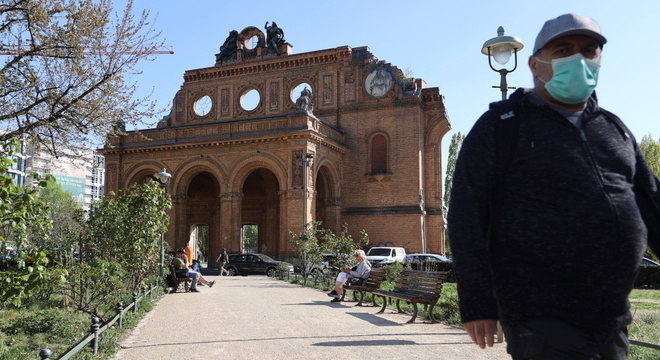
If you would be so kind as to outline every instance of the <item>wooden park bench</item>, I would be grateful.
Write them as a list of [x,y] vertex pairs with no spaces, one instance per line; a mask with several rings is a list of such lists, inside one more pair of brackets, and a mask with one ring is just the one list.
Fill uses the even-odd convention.
[[174,285],[172,292],[176,293],[180,288],[183,288],[184,292],[188,292],[190,290],[190,286],[192,282],[191,278],[187,276],[177,276],[176,270],[172,264],[169,265],[170,271],[169,277],[173,281]]
[[[371,293],[375,290],[379,289],[384,277],[384,268],[376,268],[372,269],[366,281],[363,285],[354,285],[347,283],[343,286],[344,291],[340,300],[343,301],[346,294],[347,290],[352,290],[359,294],[359,298],[358,302],[355,306],[362,306],[362,303],[367,292]],[[376,296],[372,297],[373,306],[376,306],[375,297]]]
[[410,323],[414,322],[417,316],[418,310],[417,304],[423,304],[427,307],[429,319],[433,323],[438,323],[433,314],[433,309],[439,299],[443,284],[447,278],[447,272],[428,272],[412,270],[405,270],[400,273],[395,282],[395,286],[392,291],[382,290],[374,290],[372,294],[383,298],[383,304],[381,310],[377,313],[383,313],[387,305],[386,298],[396,299],[396,304],[398,312],[403,313],[400,307],[400,301],[402,300],[412,304],[413,308],[412,318],[407,322]]

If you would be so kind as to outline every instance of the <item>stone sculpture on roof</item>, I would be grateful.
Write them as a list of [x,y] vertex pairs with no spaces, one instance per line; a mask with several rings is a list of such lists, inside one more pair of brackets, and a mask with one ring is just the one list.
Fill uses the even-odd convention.
[[275,51],[279,55],[280,53],[279,46],[285,43],[284,34],[283,30],[273,21],[271,26],[268,25],[268,22],[265,23],[265,27],[267,34],[267,39],[266,44],[267,48]]

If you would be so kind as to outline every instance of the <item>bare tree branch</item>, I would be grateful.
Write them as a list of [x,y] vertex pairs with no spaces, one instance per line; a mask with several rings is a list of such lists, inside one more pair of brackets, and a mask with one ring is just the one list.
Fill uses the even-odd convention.
[[122,122],[129,125],[136,126],[158,116],[155,104],[147,98],[135,99],[137,84],[124,82],[126,75],[134,73],[138,62],[154,60],[152,54],[163,45],[159,33],[153,27],[148,10],[134,16],[133,0],[129,0],[125,9],[115,13],[110,0],[5,0],[0,6],[0,47],[6,52],[17,51],[0,67],[0,139],[25,136],[35,139],[51,151],[68,144],[95,146],[103,143],[106,136],[116,130],[115,124]]

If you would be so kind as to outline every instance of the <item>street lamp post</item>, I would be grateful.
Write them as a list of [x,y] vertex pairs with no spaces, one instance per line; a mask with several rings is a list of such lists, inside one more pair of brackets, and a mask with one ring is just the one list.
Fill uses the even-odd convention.
[[[497,29],[498,36],[487,41],[483,45],[481,51],[483,54],[488,56],[489,65],[493,71],[500,73],[500,86],[493,86],[493,88],[500,88],[502,95],[502,100],[506,100],[507,93],[508,89],[515,89],[515,87],[507,87],[506,75],[514,71],[517,67],[517,52],[525,46],[519,38],[512,36],[504,36],[505,29],[501,26]],[[491,56],[499,65],[504,65],[509,61],[512,54],[514,55],[514,59],[515,61],[513,69],[509,70],[505,68],[499,69],[494,68],[491,61]]]
[[300,153],[296,154],[296,157],[299,161],[299,165],[303,167],[303,216],[302,221],[303,225],[303,229],[305,229],[307,224],[306,219],[307,221],[307,199],[308,177],[308,169],[312,163],[314,154],[310,152],[306,153]]
[[[167,192],[167,183],[173,175],[169,174],[164,167],[162,172],[155,174],[155,178],[156,176],[163,186],[164,191]],[[160,269],[159,273],[161,280],[164,275],[164,232],[161,233],[160,252]]]

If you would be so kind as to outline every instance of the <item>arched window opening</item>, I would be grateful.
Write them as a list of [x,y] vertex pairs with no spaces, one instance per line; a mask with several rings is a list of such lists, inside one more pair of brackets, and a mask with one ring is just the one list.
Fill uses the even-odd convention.
[[387,154],[387,138],[383,135],[377,135],[372,138],[371,145],[371,174],[388,173]]

